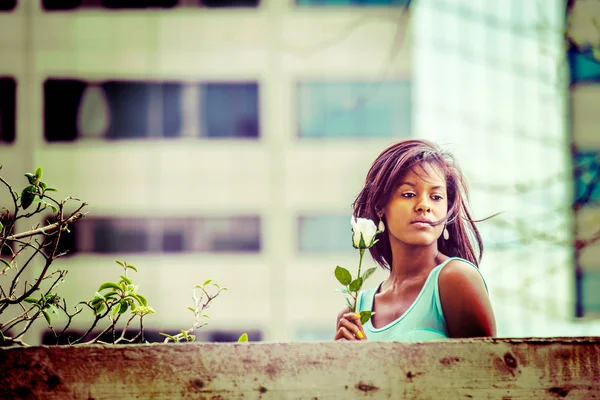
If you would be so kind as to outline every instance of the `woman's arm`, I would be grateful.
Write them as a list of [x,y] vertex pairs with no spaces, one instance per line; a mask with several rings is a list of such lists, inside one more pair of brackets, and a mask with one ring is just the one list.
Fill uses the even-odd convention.
[[449,337],[454,338],[461,338],[495,336],[496,332],[495,319],[491,304],[484,282],[479,272],[472,266],[460,260],[452,260],[441,271],[439,277],[439,287],[441,303],[448,331]]

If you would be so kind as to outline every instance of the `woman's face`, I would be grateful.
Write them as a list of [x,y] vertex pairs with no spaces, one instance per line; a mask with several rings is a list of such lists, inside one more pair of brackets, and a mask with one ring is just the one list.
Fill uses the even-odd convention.
[[445,176],[439,168],[431,164],[426,163],[411,170],[404,176],[399,185],[393,193],[387,205],[383,211],[386,222],[386,228],[392,244],[395,240],[409,245],[424,246],[431,245],[440,237],[444,228],[444,223],[433,227],[430,222],[436,222],[442,219],[447,215],[448,209],[447,192]]

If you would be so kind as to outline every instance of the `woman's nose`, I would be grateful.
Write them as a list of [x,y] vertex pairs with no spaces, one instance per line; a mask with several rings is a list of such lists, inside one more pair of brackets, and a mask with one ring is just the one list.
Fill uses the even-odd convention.
[[426,203],[424,202],[422,202],[418,204],[416,210],[418,212],[429,212],[431,211],[431,207]]

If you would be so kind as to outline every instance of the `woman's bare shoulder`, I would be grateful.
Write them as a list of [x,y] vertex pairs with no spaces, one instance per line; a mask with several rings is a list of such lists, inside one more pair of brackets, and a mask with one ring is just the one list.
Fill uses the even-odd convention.
[[451,260],[441,271],[439,277],[439,291],[443,311],[450,337],[468,337],[495,336],[495,320],[491,304],[483,278],[473,265],[461,260]]

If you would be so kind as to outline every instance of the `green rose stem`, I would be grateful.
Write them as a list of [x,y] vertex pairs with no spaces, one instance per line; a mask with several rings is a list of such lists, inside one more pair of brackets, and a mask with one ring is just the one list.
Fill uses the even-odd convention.
[[360,248],[360,254],[358,270],[358,275],[360,278],[361,274],[361,270],[362,262],[365,250],[364,248]]
[[[364,248],[360,248],[360,254],[358,270],[358,277],[362,276],[361,275],[361,270],[362,262],[365,250]],[[352,309],[349,311],[353,312],[356,312],[357,299],[358,295],[358,291],[355,291],[352,296],[354,300],[354,303]]]

